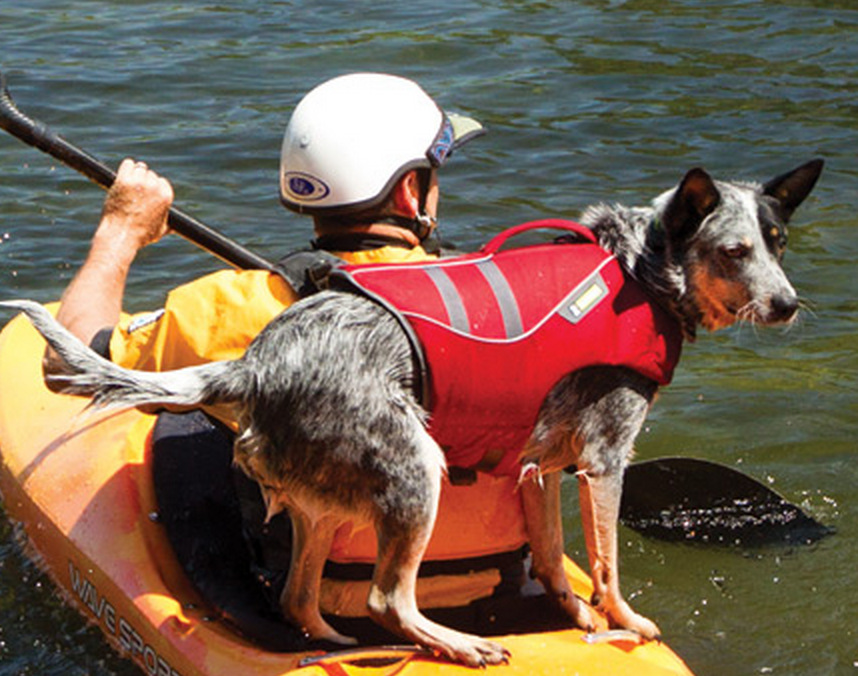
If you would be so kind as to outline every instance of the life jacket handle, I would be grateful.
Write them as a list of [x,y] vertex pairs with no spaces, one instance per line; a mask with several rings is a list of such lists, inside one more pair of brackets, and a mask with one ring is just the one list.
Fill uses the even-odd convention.
[[543,219],[518,225],[505,230],[494,237],[479,250],[483,253],[494,254],[510,239],[525,232],[540,229],[553,229],[571,232],[589,242],[597,244],[597,239],[591,230],[580,224],[572,221],[560,219]]

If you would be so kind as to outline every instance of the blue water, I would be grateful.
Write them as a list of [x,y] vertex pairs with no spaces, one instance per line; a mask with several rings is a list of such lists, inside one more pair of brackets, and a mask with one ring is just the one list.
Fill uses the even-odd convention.
[[[0,3],[0,65],[20,106],[112,165],[128,154],[144,159],[174,182],[179,206],[271,258],[310,239],[308,222],[280,208],[276,190],[279,143],[291,109],[306,89],[334,75],[353,70],[388,70],[415,78],[446,107],[484,120],[491,133],[457,155],[443,173],[442,227],[447,237],[470,248],[505,226],[544,216],[574,217],[593,201],[643,204],[698,165],[723,178],[765,179],[819,155],[828,161],[822,181],[796,217],[785,267],[805,300],[802,321],[789,331],[745,327],[705,336],[687,348],[674,385],[664,391],[638,443],[641,458],[683,453],[728,462],[775,487],[838,531],[814,547],[752,552],[660,544],[623,529],[621,547],[624,589],[639,609],[658,620],[669,643],[698,674],[858,674],[858,571],[858,518],[854,487],[858,483],[855,326],[856,188],[858,133],[858,5],[852,0],[657,0],[394,2],[182,2],[83,0]],[[57,298],[84,257],[103,197],[98,188],[4,134],[0,139],[0,297]],[[0,674],[136,674],[54,596],[49,582],[24,560],[10,525],[0,526]],[[130,279],[125,306],[133,310],[158,307],[166,290],[221,264],[175,236],[143,252]],[[568,488],[568,550],[583,563],[574,491]]]

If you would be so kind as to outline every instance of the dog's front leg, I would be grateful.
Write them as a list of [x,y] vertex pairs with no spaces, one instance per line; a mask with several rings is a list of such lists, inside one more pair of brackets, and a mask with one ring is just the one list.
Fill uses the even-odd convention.
[[613,625],[632,630],[649,639],[660,637],[660,630],[652,621],[634,612],[622,596],[619,585],[618,551],[616,526],[619,516],[622,485],[622,474],[617,472],[595,475],[589,474],[586,470],[578,473],[581,515],[594,585],[594,596],[598,601],[599,607],[605,611]]
[[292,557],[287,581],[280,598],[281,609],[285,617],[301,629],[305,634],[314,639],[322,639],[346,645],[355,645],[357,641],[341,634],[334,629],[322,618],[319,608],[320,587],[324,563],[330,551],[334,533],[341,520],[327,515],[313,521],[300,507],[292,505],[289,509],[293,530]]
[[586,604],[581,602],[574,593],[565,574],[563,565],[564,545],[562,526],[561,499],[561,476],[559,472],[554,472],[545,476],[542,481],[535,477],[525,479],[521,485],[522,500],[529,542],[532,553],[532,574],[545,588],[548,595],[565,610],[578,627],[591,632],[595,625],[590,609]]

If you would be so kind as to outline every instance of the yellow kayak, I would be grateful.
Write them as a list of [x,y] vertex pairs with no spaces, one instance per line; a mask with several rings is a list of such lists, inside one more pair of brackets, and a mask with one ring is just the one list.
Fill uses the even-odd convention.
[[[149,440],[156,418],[135,410],[111,414],[80,415],[88,402],[83,398],[51,394],[43,385],[40,360],[45,343],[25,319],[17,317],[0,332],[0,488],[8,518],[22,525],[29,539],[28,551],[53,580],[66,600],[100,628],[110,645],[152,676],[273,676],[285,674],[344,676],[457,674],[474,673],[471,669],[438,659],[411,646],[369,646],[335,652],[309,651],[298,653],[270,652],[236,633],[227,623],[211,617],[206,604],[187,577],[155,515],[158,511],[153,486]],[[603,630],[591,636],[572,628],[495,637],[512,655],[509,664],[488,668],[498,674],[663,675],[692,674],[682,660],[662,642],[637,643],[628,633]],[[568,558],[567,571],[577,594],[588,599],[593,591],[589,578]]]

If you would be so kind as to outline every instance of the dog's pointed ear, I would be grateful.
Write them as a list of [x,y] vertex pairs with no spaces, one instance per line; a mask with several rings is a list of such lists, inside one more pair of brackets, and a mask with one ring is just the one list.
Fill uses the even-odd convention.
[[694,168],[687,172],[670,200],[661,216],[661,221],[670,238],[676,241],[686,238],[695,233],[705,218],[716,209],[721,200],[721,196],[709,174],[701,168]]
[[825,164],[822,159],[815,159],[791,171],[776,177],[764,185],[763,194],[774,198],[780,206],[780,216],[787,222],[795,210],[807,197],[815,185]]

